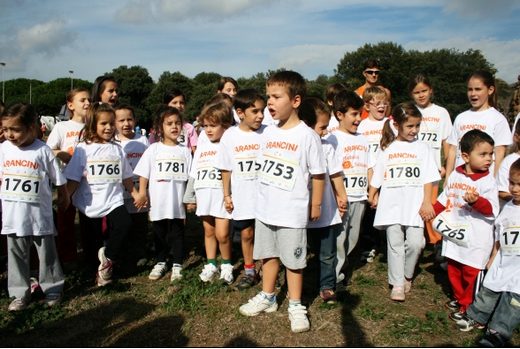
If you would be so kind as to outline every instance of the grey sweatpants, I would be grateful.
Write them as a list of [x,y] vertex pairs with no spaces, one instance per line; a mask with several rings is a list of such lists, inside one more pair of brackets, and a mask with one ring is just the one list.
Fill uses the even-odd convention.
[[415,267],[421,254],[422,250],[425,246],[424,229],[423,227],[402,226],[397,224],[387,227],[387,236],[388,272],[389,284],[396,286],[404,286],[404,277],[409,279],[413,278]]
[[355,202],[349,202],[348,207],[348,212],[345,213],[342,218],[342,225],[343,227],[337,239],[337,250],[336,257],[337,255],[336,277],[337,277],[344,272],[348,264],[348,256],[355,247],[358,241],[361,225],[361,223],[365,209],[366,200]]
[[31,295],[30,284],[30,269],[29,264],[30,252],[30,248],[33,242],[36,247],[40,262],[39,271],[39,283],[42,290],[45,294],[62,292],[64,285],[64,278],[60,263],[58,258],[54,236],[50,235],[40,236],[28,236],[20,237],[10,233],[8,236],[8,288],[9,296],[26,302],[30,300]]

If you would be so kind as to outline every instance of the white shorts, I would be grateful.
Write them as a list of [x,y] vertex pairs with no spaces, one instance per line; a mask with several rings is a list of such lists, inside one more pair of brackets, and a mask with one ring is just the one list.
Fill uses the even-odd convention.
[[253,258],[256,260],[271,258],[279,258],[282,263],[289,269],[296,270],[302,269],[306,267],[307,244],[307,239],[306,228],[288,228],[265,224],[256,218],[255,229],[255,236]]

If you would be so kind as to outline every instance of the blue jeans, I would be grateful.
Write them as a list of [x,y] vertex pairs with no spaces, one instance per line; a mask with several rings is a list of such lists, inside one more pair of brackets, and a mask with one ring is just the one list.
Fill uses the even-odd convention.
[[342,228],[341,224],[320,228],[313,228],[307,229],[311,238],[314,251],[318,257],[319,265],[317,274],[317,278],[320,290],[330,289],[334,290],[336,286],[336,275],[335,271],[337,262],[336,257],[336,240]]
[[513,337],[512,332],[520,322],[520,295],[512,292],[495,292],[483,286],[476,296],[474,301],[467,310],[467,314],[473,319],[481,324],[488,324],[488,328],[494,329],[508,341]]

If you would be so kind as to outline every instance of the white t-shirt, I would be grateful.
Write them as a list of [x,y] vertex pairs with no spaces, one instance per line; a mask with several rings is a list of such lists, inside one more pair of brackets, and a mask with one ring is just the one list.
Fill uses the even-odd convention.
[[189,176],[195,178],[194,186],[197,203],[196,215],[201,216],[210,216],[220,218],[232,219],[231,215],[224,209],[224,199],[221,172],[214,167],[214,162],[219,149],[219,142],[214,143],[208,140],[202,143],[199,137],[199,144],[195,152]]
[[505,157],[501,164],[496,178],[498,187],[498,191],[509,193],[509,171],[511,166],[514,162],[520,158],[520,155],[517,153],[512,153]]
[[347,194],[349,202],[355,202],[367,200],[368,186],[368,170],[376,164],[372,154],[369,150],[370,146],[366,137],[359,133],[353,135],[337,130],[327,139],[334,146],[337,157],[342,166],[343,172],[344,184]]
[[518,113],[515,119],[511,132],[512,139],[512,143],[510,144],[514,144],[514,135],[516,127],[517,124],[519,119],[520,119],[520,113]]
[[262,121],[262,124],[267,126],[276,125],[280,122],[278,120],[274,120],[269,111],[267,107],[265,107],[264,110],[264,117]]
[[[61,150],[73,155],[75,147],[78,145],[80,133],[85,124],[76,122],[71,120],[61,122],[56,123],[51,132],[47,140],[47,145],[53,150]],[[67,164],[63,163],[61,165],[63,171]]]
[[59,168],[56,158],[49,147],[44,143],[37,139],[30,145],[26,147],[15,147],[8,141],[3,143],[0,152],[0,171],[2,178],[2,235],[15,234],[19,236],[30,236],[55,235],[56,232],[52,217],[52,193],[51,182],[57,186],[66,185],[66,180]]
[[150,221],[156,221],[167,219],[182,219],[186,218],[185,206],[182,201],[190,171],[192,158],[190,149],[180,144],[176,146],[167,146],[160,141],[151,145],[144,153],[141,159],[134,170],[134,175],[148,179],[148,185],[150,204]]
[[[116,134],[116,139],[121,141],[120,144],[133,171],[136,167],[146,149],[150,146],[147,138],[138,133],[137,133],[132,140],[121,140]],[[149,206],[145,207],[138,211],[134,204],[134,200],[121,183],[122,188],[124,192],[124,199],[125,205],[127,209],[130,214],[136,213],[147,212],[149,211]],[[134,186],[139,190],[139,178],[134,174],[133,179]]]
[[219,148],[215,160],[214,167],[221,170],[231,171],[231,191],[234,208],[232,215],[233,219],[240,220],[254,219],[258,191],[257,170],[256,162],[260,150],[262,135],[266,126],[262,125],[259,130],[252,132],[244,132],[237,126],[229,128],[223,135],[220,141]]
[[333,114],[330,119],[329,124],[327,128],[328,134],[329,135],[338,130],[339,126],[339,122]]
[[373,171],[371,186],[375,188],[381,188],[374,223],[374,227],[382,230],[391,225],[398,224],[403,226],[424,227],[424,223],[419,213],[424,197],[424,185],[441,179],[429,147],[426,143],[416,140],[409,142],[396,140],[385,149],[381,151]]
[[[494,240],[501,242],[501,246],[492,264],[485,277],[483,285],[495,292],[512,292],[520,295],[520,255],[508,249],[520,250],[520,239],[518,239],[520,228],[520,207],[514,204],[510,200],[504,207],[495,222],[495,233]],[[506,241],[509,245],[502,246]]]
[[119,144],[111,142],[103,144],[97,143],[86,144],[85,142],[81,142],[77,146],[73,156],[69,164],[65,170],[64,174],[67,179],[79,182],[79,185],[71,198],[75,207],[88,217],[93,218],[101,218],[106,216],[114,209],[124,204],[123,191],[121,184],[122,180],[133,177],[133,172],[126,158],[126,155]]
[[382,136],[382,132],[385,122],[389,118],[385,117],[381,120],[371,120],[369,116],[359,124],[357,132],[363,135],[367,138],[369,145],[369,149],[372,154],[374,161],[376,161],[380,151],[380,143]]
[[[499,112],[494,108],[490,108],[486,110],[477,112],[469,110],[458,115],[454,122],[452,131],[447,140],[449,144],[457,146],[457,155],[455,165],[455,167],[462,165],[464,162],[461,157],[459,144],[462,137],[465,133],[473,129],[478,129],[483,131],[490,135],[495,142],[495,146],[509,146],[511,143],[511,131],[507,119]],[[494,174],[494,161],[489,171]]]
[[256,218],[267,224],[281,227],[294,228],[306,228],[308,219],[310,200],[308,184],[310,180],[310,175],[325,174],[326,168],[320,139],[316,133],[304,123],[300,121],[300,124],[288,130],[281,129],[276,126],[270,126],[266,128],[263,134],[261,150],[258,160],[261,167],[258,173],[260,183],[256,213]]
[[[336,156],[334,147],[331,143],[324,139],[321,139],[322,148],[324,155],[325,165],[327,170],[326,174],[324,191],[321,208],[321,215],[319,220],[308,222],[307,228],[319,228],[331,226],[342,222],[333,190],[330,178],[328,178],[332,175],[342,172],[343,170],[339,157]],[[312,181],[309,186],[311,191],[311,198],[312,196]]]
[[422,108],[418,107],[422,115],[422,119],[418,139],[428,144],[432,150],[433,154],[438,170],[441,171],[441,157],[442,141],[447,139],[452,130],[452,123],[448,111],[444,108],[434,104],[427,108]]
[[[447,208],[442,214],[454,224],[466,224],[466,234],[468,238],[467,245],[459,245],[443,237],[442,252],[444,256],[477,269],[484,269],[489,259],[493,245],[493,226],[494,220],[499,211],[498,196],[498,192],[495,179],[490,171],[486,175],[476,180],[460,172],[460,166],[449,177],[444,191],[439,196],[437,201]],[[471,206],[462,199],[467,191],[474,191],[478,193],[480,197],[487,199],[493,207],[493,216],[484,216],[479,212],[471,208]]]

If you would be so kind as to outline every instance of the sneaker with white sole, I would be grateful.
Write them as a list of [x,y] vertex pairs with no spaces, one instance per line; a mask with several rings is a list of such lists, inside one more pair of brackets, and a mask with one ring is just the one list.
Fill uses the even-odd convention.
[[305,332],[310,329],[310,324],[307,315],[307,310],[305,306],[301,304],[296,305],[290,305],[288,309],[289,318],[291,322],[291,330],[296,333]]
[[106,257],[105,254],[105,247],[103,247],[99,249],[98,254],[98,258],[100,262],[100,264],[98,268],[98,274],[105,280],[110,280],[112,276],[113,266],[113,262]]
[[171,282],[182,279],[183,276],[181,272],[182,271],[182,267],[177,265],[173,265],[172,269],[171,278]]
[[166,263],[162,262],[158,263],[157,263],[152,270],[149,275],[149,279],[153,280],[157,280],[161,278],[165,275],[167,271],[167,267]]
[[25,302],[19,299],[15,299],[10,303],[8,307],[8,311],[20,311],[26,308],[28,302]]
[[221,267],[220,277],[219,281],[223,284],[231,285],[234,281],[233,270],[233,265],[229,264],[222,264]]
[[46,296],[44,303],[47,307],[51,307],[60,303],[61,303],[62,297],[61,293],[50,293],[46,295]]
[[485,326],[479,323],[465,314],[462,319],[457,321],[456,325],[461,331],[466,332],[470,331],[473,329],[477,329],[481,330],[485,328]]
[[271,301],[261,292],[256,295],[256,296],[252,298],[245,304],[239,307],[239,312],[244,315],[249,316],[255,316],[263,312],[269,313],[278,310],[278,305],[276,301],[276,297],[273,297],[273,300]]
[[203,282],[212,282],[218,279],[219,278],[219,274],[218,269],[217,267],[210,263],[205,265],[201,273],[199,276]]
[[41,291],[41,287],[40,286],[37,278],[33,277],[31,277],[30,280],[31,290],[31,294],[38,291]]

